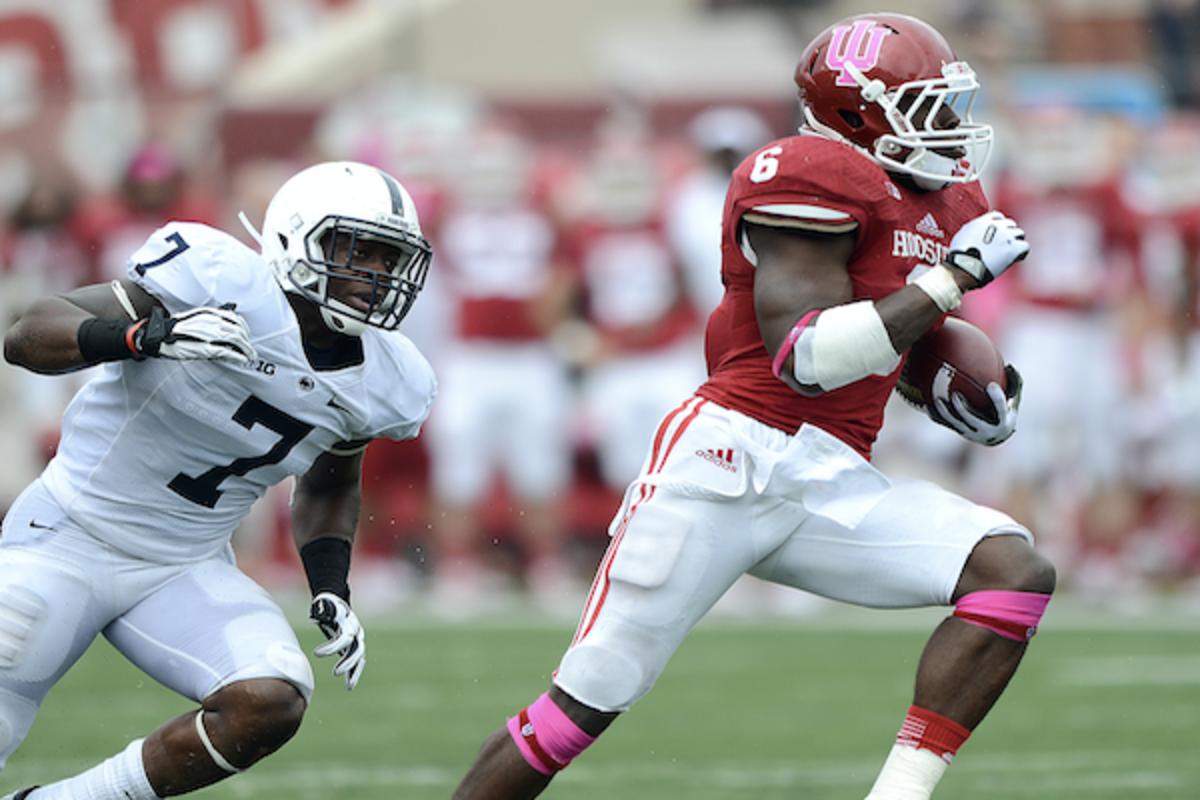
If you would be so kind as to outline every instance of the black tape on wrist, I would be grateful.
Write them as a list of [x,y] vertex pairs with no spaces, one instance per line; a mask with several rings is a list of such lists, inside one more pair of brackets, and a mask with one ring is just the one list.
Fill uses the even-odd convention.
[[128,335],[130,324],[126,321],[90,318],[80,324],[77,333],[77,346],[86,363],[97,363],[138,358],[139,354],[130,349]]
[[348,603],[350,599],[348,580],[352,548],[349,540],[335,536],[327,536],[308,541],[299,552],[313,597],[322,592],[330,592],[340,597]]

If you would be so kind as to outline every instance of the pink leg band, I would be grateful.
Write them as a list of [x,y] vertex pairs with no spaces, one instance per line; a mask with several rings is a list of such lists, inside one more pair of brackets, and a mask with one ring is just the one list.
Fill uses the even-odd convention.
[[594,742],[596,737],[591,736],[575,725],[545,692],[537,701],[514,717],[508,720],[507,728],[523,757],[532,768],[545,775],[550,775],[564,768],[578,755]]
[[777,379],[780,375],[787,357],[791,352],[797,340],[813,318],[820,313],[820,309],[814,309],[802,316],[789,332],[783,341],[774,357],[772,364],[772,370]]
[[1015,591],[990,590],[973,592],[962,597],[956,605],[953,615],[966,622],[982,627],[1011,640],[1025,642],[1032,638],[1051,598],[1049,594]]

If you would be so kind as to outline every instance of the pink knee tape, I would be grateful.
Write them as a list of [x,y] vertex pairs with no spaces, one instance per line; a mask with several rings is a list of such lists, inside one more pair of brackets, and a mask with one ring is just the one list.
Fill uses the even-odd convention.
[[990,590],[973,592],[962,597],[956,605],[953,615],[964,621],[989,630],[1005,638],[1023,642],[1032,638],[1051,598],[1049,594],[1015,591]]
[[516,716],[508,720],[507,729],[527,763],[534,769],[543,774],[550,775],[566,767],[573,759],[594,742],[596,737],[589,735],[572,722],[546,693]]

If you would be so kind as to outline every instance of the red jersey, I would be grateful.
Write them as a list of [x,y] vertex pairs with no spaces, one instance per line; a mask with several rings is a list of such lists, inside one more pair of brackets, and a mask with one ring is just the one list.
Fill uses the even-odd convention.
[[914,269],[941,263],[959,226],[989,209],[979,184],[953,185],[940,191],[923,192],[897,185],[876,163],[848,145],[812,135],[803,135],[773,142],[750,156],[734,172],[725,206],[722,235],[722,279],[726,290],[722,301],[710,317],[705,337],[709,379],[699,390],[699,395],[779,429],[794,433],[803,423],[813,424],[843,440],[867,458],[883,420],[884,408],[898,378],[900,368],[887,376],[871,376],[813,398],[800,395],[772,374],[772,354],[766,350],[755,313],[753,253],[743,239],[741,224],[746,214],[784,226],[827,232],[854,231],[857,243],[847,267],[856,300],[878,300],[904,287]]

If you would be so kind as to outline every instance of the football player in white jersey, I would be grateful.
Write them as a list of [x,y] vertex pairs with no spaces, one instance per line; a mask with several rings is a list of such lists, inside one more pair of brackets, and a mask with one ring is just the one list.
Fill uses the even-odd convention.
[[328,639],[314,654],[340,656],[334,671],[352,690],[365,667],[364,632],[349,603],[348,570],[359,505],[361,453],[372,438],[414,438],[427,416],[437,387],[429,364],[397,327],[423,286],[431,255],[409,195],[393,177],[363,164],[340,162],[312,166],[287,180],[267,208],[259,254],[225,233],[195,223],[170,223],[154,233],[130,259],[127,279],[40,299],[6,332],[3,350],[8,361],[36,372],[59,373],[101,364],[65,412],[59,453],[5,516],[0,544],[0,767],[25,739],[44,696],[101,633],[141,670],[200,705],[79,775],[7,797],[145,800],[185,793],[242,771],[280,747],[297,731],[313,686],[311,669],[279,607],[233,563],[229,537],[267,487],[298,475],[292,502],[294,536],[313,594],[311,617]]

